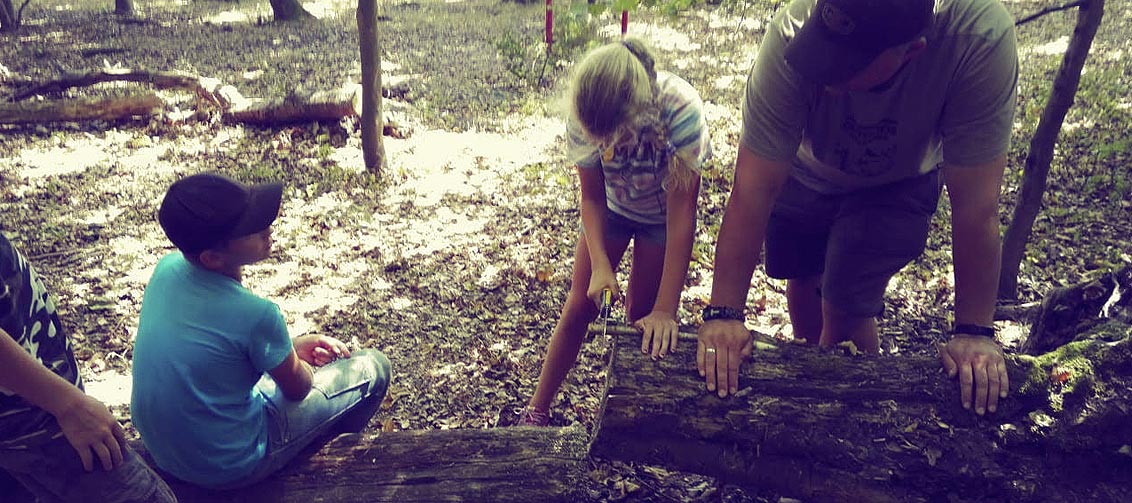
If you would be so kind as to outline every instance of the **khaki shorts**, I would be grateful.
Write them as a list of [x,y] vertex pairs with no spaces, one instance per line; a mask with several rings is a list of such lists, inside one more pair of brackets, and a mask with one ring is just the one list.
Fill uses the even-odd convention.
[[924,251],[932,216],[936,210],[941,189],[941,179],[937,171],[882,186],[836,195],[822,194],[806,187],[792,177],[787,182],[777,200],[769,221],[766,237],[766,271],[769,276],[780,279],[799,279],[822,275],[821,294],[824,299],[851,315],[874,316],[883,312],[883,296],[890,278]]

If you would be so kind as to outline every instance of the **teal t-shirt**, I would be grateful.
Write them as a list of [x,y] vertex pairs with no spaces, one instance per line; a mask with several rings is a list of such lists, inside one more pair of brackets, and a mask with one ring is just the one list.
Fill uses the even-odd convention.
[[281,364],[293,348],[283,317],[275,304],[250,292],[234,279],[192,264],[178,252],[160,259],[144,293],[133,359],[133,385],[131,411],[134,424],[159,467],[183,480],[208,487],[235,481],[249,475],[266,453],[267,433],[264,399],[254,387],[263,374]]

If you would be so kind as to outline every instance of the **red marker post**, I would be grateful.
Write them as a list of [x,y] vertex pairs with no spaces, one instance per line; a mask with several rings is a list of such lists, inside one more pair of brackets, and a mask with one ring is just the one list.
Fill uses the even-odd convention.
[[623,10],[621,14],[621,34],[623,38],[627,32],[628,20],[628,10]]
[[553,41],[553,21],[552,0],[546,0],[545,35],[545,41],[548,47],[548,52]]

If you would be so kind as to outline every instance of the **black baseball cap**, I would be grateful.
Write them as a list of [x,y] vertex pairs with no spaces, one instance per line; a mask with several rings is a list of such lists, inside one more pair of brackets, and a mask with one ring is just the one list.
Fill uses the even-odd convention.
[[808,19],[785,48],[785,58],[792,68],[812,82],[823,85],[845,82],[869,65],[880,53],[892,47],[911,41],[924,32],[931,21],[936,0],[818,0]]
[[169,240],[184,253],[195,254],[222,244],[229,240],[260,232],[268,228],[278,215],[281,203],[283,184],[278,182],[248,185],[217,173],[203,173],[186,177],[174,182],[166,192],[158,213],[158,219]]

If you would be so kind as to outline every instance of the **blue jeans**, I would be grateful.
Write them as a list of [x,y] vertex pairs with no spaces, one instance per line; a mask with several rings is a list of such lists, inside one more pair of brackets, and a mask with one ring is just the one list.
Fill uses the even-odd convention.
[[265,456],[249,476],[215,489],[231,489],[248,486],[260,481],[282,468],[313,442],[331,433],[360,432],[380,407],[391,378],[391,366],[389,360],[377,350],[367,349],[353,352],[350,356],[314,370],[312,388],[303,401],[288,401],[271,378],[266,373],[257,385],[257,391],[265,397],[268,428],[268,444]]

